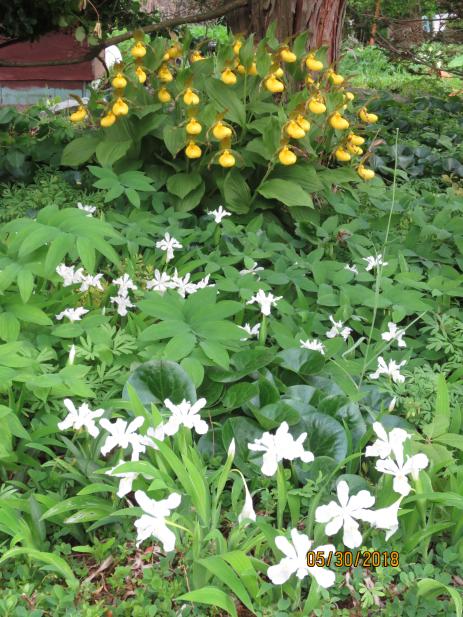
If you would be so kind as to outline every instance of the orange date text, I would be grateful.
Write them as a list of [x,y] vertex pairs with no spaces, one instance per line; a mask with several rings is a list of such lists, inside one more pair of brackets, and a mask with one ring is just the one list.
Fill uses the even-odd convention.
[[328,567],[332,564],[336,567],[353,567],[376,568],[381,566],[386,567],[390,566],[395,567],[399,567],[399,553],[396,551],[382,551],[359,551],[355,552],[349,551],[340,551],[324,553],[323,551],[308,551],[307,556],[307,563],[308,567]]

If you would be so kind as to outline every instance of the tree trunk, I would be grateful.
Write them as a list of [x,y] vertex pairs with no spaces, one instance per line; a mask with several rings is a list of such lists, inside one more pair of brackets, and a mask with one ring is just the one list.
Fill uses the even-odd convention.
[[325,45],[329,48],[329,62],[335,62],[339,55],[343,25],[347,0],[250,0],[249,6],[238,10],[231,14],[228,21],[233,32],[247,34],[254,32],[258,39],[263,37],[271,23],[275,21],[277,25],[276,32],[279,39],[283,41],[291,39],[302,31],[309,31],[309,47],[315,49]]

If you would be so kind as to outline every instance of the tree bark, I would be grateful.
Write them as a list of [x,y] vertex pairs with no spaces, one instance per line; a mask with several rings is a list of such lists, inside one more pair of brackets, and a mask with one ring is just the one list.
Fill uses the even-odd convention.
[[271,23],[276,22],[276,34],[281,41],[289,40],[301,32],[309,30],[309,46],[314,49],[326,45],[329,51],[328,56],[330,62],[335,62],[339,56],[343,26],[345,15],[347,0],[251,0],[248,6],[233,12],[228,18],[228,22],[234,32],[246,34],[254,32],[258,39],[263,37]]

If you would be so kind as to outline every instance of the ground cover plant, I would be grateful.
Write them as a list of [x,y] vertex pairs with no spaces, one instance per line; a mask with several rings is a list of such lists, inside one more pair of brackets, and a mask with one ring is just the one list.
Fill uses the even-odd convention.
[[[279,615],[462,615],[463,495],[461,388],[463,341],[462,294],[463,200],[457,186],[434,180],[432,185],[410,183],[393,126],[394,105],[350,95],[349,78],[328,67],[323,49],[306,52],[305,37],[283,46],[271,32],[263,43],[229,38],[207,54],[188,34],[181,40],[135,40],[128,58],[64,127],[77,134],[62,151],[61,170],[36,175],[32,186],[7,186],[2,195],[10,211],[21,205],[18,217],[6,216],[0,230],[0,370],[3,396],[0,411],[0,610],[3,615]],[[394,147],[389,160],[379,148]]]

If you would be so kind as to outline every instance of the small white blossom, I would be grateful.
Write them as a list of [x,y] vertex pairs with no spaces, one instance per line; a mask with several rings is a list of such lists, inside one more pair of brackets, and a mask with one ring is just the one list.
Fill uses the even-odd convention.
[[77,203],[77,208],[87,213],[87,216],[90,217],[96,212],[97,208],[94,206],[89,205],[85,205],[80,202]]
[[121,418],[119,418],[113,423],[108,419],[103,418],[100,422],[100,426],[106,430],[109,434],[106,439],[101,449],[101,455],[106,456],[113,448],[118,447],[125,449],[131,445],[133,452],[144,452],[146,448],[142,442],[144,438],[135,431],[144,424],[144,417],[138,416],[129,423]]
[[201,289],[207,287],[214,287],[215,285],[214,283],[210,284],[209,285],[210,274],[207,274],[205,277],[196,283],[196,290]]
[[166,553],[174,550],[176,537],[172,530],[169,529],[166,524],[166,518],[170,515],[171,511],[179,506],[181,501],[181,496],[177,493],[173,493],[166,499],[158,501],[151,499],[142,491],[139,490],[135,492],[135,498],[144,513],[140,518],[135,521],[135,525],[137,530],[137,547],[145,540],[152,536],[160,540]]
[[149,290],[159,291],[162,295],[167,289],[175,288],[175,284],[172,280],[170,275],[165,272],[160,272],[157,268],[154,273],[154,278],[146,282],[146,288]]
[[115,285],[119,287],[118,296],[127,296],[130,289],[137,290],[137,286],[133,282],[128,274],[124,274],[124,275],[116,279],[111,282]]
[[351,272],[352,273],[356,275],[358,275],[358,269],[356,265],[352,265],[352,267],[350,264],[346,264],[344,269]]
[[95,288],[101,291],[105,290],[104,289],[100,281],[103,276],[101,273],[96,275],[87,275],[82,277],[82,282],[81,286],[79,290],[81,292],[86,292],[91,288]]
[[424,453],[419,453],[415,455],[404,458],[403,444],[392,444],[392,449],[396,459],[389,458],[376,460],[376,469],[382,473],[393,476],[393,490],[403,496],[407,496],[410,492],[411,488],[407,477],[410,473],[415,480],[418,479],[419,471],[426,468],[429,463],[428,457]]
[[117,305],[117,313],[121,316],[126,316],[128,311],[127,312],[127,308],[131,308],[135,307],[128,296],[123,296],[119,295],[114,297],[110,297],[111,302]]
[[159,441],[163,441],[166,435],[164,426],[163,422],[154,428],[150,426],[147,431],[146,436],[141,436],[140,440],[142,445],[150,447],[156,450],[159,449],[157,445],[153,439],[155,439]]
[[270,315],[272,306],[275,306],[278,301],[282,299],[282,296],[278,297],[275,296],[271,293],[265,294],[265,290],[259,289],[257,293],[246,303],[248,304],[252,304],[256,303],[260,305],[261,310],[262,314],[266,316]]
[[393,444],[398,444],[402,445],[407,439],[411,438],[411,435],[401,428],[394,428],[388,434],[382,424],[376,421],[373,425],[373,429],[378,438],[371,446],[367,446],[365,453],[365,457],[378,457],[382,459],[389,457],[393,450]]
[[174,249],[182,248],[182,244],[179,243],[175,238],[170,236],[170,234],[166,232],[163,239],[156,243],[156,247],[166,252],[166,263],[173,259],[174,255]]
[[207,433],[208,429],[207,423],[200,417],[199,412],[207,403],[206,398],[201,398],[193,404],[185,399],[177,406],[168,399],[164,399],[164,406],[172,413],[164,425],[164,430],[166,435],[171,436],[177,433],[179,429],[182,425],[190,429],[195,429],[196,433],[201,435]]
[[179,294],[184,298],[189,294],[195,293],[197,290],[197,285],[191,282],[190,281],[191,274],[187,273],[183,278],[178,275],[177,269],[176,268],[174,274],[172,277],[172,284]]
[[68,361],[69,365],[73,365],[74,363],[76,352],[76,348],[74,344],[72,344],[69,350],[69,352]]
[[381,334],[383,340],[387,341],[391,341],[396,340],[398,347],[406,347],[406,344],[402,337],[405,335],[405,330],[399,329],[397,325],[393,322],[388,322],[388,331]]
[[233,437],[229,445],[227,453],[228,457],[230,457],[234,458],[236,450],[236,443],[234,438]]
[[365,258],[361,258],[368,263],[365,267],[365,270],[368,271],[372,270],[372,269],[380,266],[384,266],[388,265],[388,262],[384,262],[382,256],[382,254],[378,254],[375,258],[375,256],[369,256]]
[[302,579],[309,575],[313,576],[319,585],[324,588],[331,587],[335,582],[335,573],[331,570],[319,566],[309,567],[307,564],[307,553],[312,550],[316,553],[322,552],[326,558],[332,553],[336,551],[334,545],[323,545],[312,549],[313,541],[309,539],[307,535],[299,533],[297,529],[291,529],[291,542],[284,536],[277,536],[275,539],[275,546],[286,556],[276,565],[270,566],[267,571],[267,575],[274,585],[282,585],[295,573],[298,579]]
[[63,280],[63,286],[66,287],[74,284],[81,283],[84,277],[83,268],[79,268],[78,270],[75,270],[75,266],[68,266],[63,263],[56,267],[56,272]]
[[328,338],[333,338],[337,336],[341,336],[346,341],[352,331],[352,329],[348,327],[344,327],[343,321],[335,321],[332,315],[330,315],[329,318],[332,324],[332,328],[325,333]]
[[305,349],[317,351],[323,355],[325,355],[325,346],[317,339],[312,339],[314,340],[307,339],[306,341],[300,340],[300,347]]
[[369,522],[373,527],[384,530],[386,531],[385,540],[387,541],[391,536],[395,534],[399,527],[398,518],[398,513],[403,496],[391,505],[387,507],[373,511],[370,511],[365,520]]
[[394,383],[402,383],[405,381],[405,377],[400,373],[400,368],[406,364],[406,361],[404,360],[398,363],[391,359],[387,365],[384,359],[381,355],[378,359],[378,366],[376,371],[368,376],[372,379],[377,379],[383,374],[388,376],[392,379]]
[[264,475],[273,476],[276,472],[278,467],[278,463],[284,459],[291,460],[300,459],[304,462],[308,463],[314,461],[314,456],[312,452],[305,450],[303,445],[308,433],[303,433],[295,440],[289,432],[289,428],[287,422],[283,422],[274,435],[268,432],[264,432],[260,438],[255,439],[253,443],[248,443],[248,448],[252,451],[263,452],[262,466],[261,470]]
[[265,269],[262,267],[258,266],[258,262],[253,262],[253,263],[250,269],[243,269],[239,271],[239,274],[242,275],[250,274],[254,275],[255,274],[259,271],[263,271]]
[[66,309],[60,313],[55,316],[57,320],[61,320],[65,317],[69,319],[72,323],[73,322],[81,320],[82,316],[89,312],[88,310],[82,307],[78,307],[76,308],[72,308]]
[[222,207],[224,206],[218,206],[220,207],[216,210],[211,211],[207,211],[207,214],[214,217],[214,219],[215,223],[220,224],[222,220],[223,219],[228,216],[231,216],[231,213],[227,211]]
[[334,535],[343,527],[343,543],[349,548],[354,548],[359,547],[362,543],[362,537],[357,520],[368,520],[369,513],[368,509],[374,505],[375,499],[367,490],[361,490],[355,495],[349,497],[349,487],[346,481],[340,481],[337,486],[337,495],[339,503],[332,501],[328,505],[319,506],[316,511],[316,521],[322,523],[326,523],[325,530],[325,535],[330,536]]
[[85,427],[90,435],[95,438],[99,435],[99,429],[95,423],[95,419],[100,418],[104,413],[104,409],[99,409],[92,411],[89,407],[87,403],[85,403],[76,408],[72,400],[66,398],[63,402],[68,412],[67,417],[57,425],[60,430],[66,430],[72,427],[73,429],[77,431]]
[[136,480],[139,474],[136,472],[125,472],[117,473],[117,469],[126,463],[127,461],[120,460],[116,466],[105,472],[107,475],[120,478],[119,488],[116,494],[120,499],[132,491],[132,485],[134,480]]
[[245,501],[241,512],[238,517],[239,524],[245,520],[249,520],[254,521],[256,520],[256,514],[254,510],[252,497],[247,486],[246,482],[243,477],[244,488],[245,492]]
[[252,327],[249,323],[245,323],[245,325],[243,326],[239,326],[241,329],[245,331],[248,335],[249,336],[240,339],[241,341],[245,341],[254,336],[257,338],[259,335],[261,324],[257,324]]

